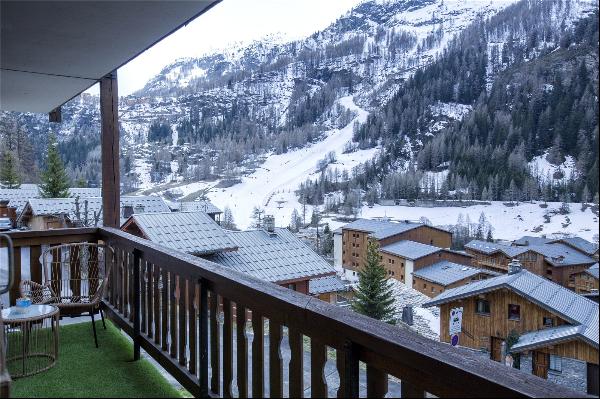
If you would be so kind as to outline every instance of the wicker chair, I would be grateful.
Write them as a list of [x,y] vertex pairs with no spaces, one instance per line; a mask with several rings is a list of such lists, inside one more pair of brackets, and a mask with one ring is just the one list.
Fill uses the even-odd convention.
[[32,303],[45,304],[53,304],[59,308],[61,316],[78,316],[88,312],[91,318],[96,348],[98,344],[94,316],[99,311],[105,329],[104,316],[100,304],[106,290],[114,253],[110,247],[98,244],[88,243],[77,243],[73,244],[66,244],[50,247],[43,252],[42,259],[44,278],[44,285],[28,280],[23,280],[20,285],[20,295],[32,298]]

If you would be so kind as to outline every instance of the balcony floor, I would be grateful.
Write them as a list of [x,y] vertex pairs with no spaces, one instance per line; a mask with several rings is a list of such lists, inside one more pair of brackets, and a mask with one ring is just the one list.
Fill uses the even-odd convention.
[[59,347],[59,359],[54,368],[35,376],[14,380],[12,386],[12,397],[99,397],[181,397],[182,393],[172,386],[148,360],[133,361],[133,345],[107,320],[107,330],[103,330],[101,321],[97,321],[96,326],[98,334],[99,348],[95,349],[91,324],[88,322],[69,325],[60,328]]

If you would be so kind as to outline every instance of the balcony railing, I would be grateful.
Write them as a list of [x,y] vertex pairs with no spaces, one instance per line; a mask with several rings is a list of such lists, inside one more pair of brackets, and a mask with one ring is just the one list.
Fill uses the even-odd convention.
[[[39,260],[42,245],[85,241],[106,243],[115,249],[116,258],[103,306],[109,318],[134,340],[134,357],[139,358],[141,348],[148,353],[194,396],[233,396],[236,386],[239,397],[285,396],[302,397],[308,385],[313,397],[327,397],[328,389],[324,371],[329,348],[334,349],[339,382],[337,397],[358,397],[361,370],[366,369],[367,397],[382,397],[388,390],[388,374],[401,380],[401,394],[405,397],[423,397],[426,392],[439,396],[489,396],[568,397],[582,394],[483,358],[471,351],[430,340],[406,328],[386,324],[279,286],[265,282],[193,256],[174,251],[110,227],[10,233],[16,248],[16,286],[21,278],[21,248],[29,247],[30,277],[41,282],[42,275]],[[291,361],[284,365],[280,347],[286,331]],[[255,335],[250,346],[246,334],[248,319]],[[306,381],[304,353],[309,351],[310,373]],[[19,294],[13,287],[11,301]],[[268,350],[265,345],[264,332],[268,334]]]

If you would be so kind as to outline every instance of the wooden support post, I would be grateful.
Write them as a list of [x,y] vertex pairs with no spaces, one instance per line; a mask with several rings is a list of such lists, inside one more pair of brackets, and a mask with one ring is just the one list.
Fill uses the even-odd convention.
[[118,95],[117,72],[113,72],[104,77],[100,81],[100,101],[101,123],[102,170],[102,203],[103,223],[105,227],[114,227],[118,228],[120,225],[120,180],[119,157],[119,134],[118,111]]
[[61,107],[60,106],[50,111],[49,116],[49,122],[56,123],[61,123],[62,121]]

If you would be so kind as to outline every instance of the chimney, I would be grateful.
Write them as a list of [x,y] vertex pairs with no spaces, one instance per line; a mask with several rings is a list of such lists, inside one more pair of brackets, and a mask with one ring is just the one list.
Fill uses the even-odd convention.
[[273,215],[265,215],[263,219],[263,227],[265,231],[271,234],[275,234],[275,219]]
[[145,212],[145,206],[143,204],[139,204],[139,203],[135,205],[134,210],[135,214],[141,214]]
[[134,209],[132,205],[124,205],[123,208],[123,216],[124,218],[128,218],[134,213]]
[[511,275],[516,274],[522,271],[522,266],[518,259],[512,259],[512,260],[508,265],[508,274]]
[[412,305],[405,305],[402,311],[402,321],[408,325],[411,326],[414,324],[413,319],[413,309]]
[[9,218],[14,228],[16,221],[17,216],[16,213],[16,208],[14,207],[9,207],[8,205],[10,201],[8,200],[1,200],[0,203],[0,217],[5,217]]

